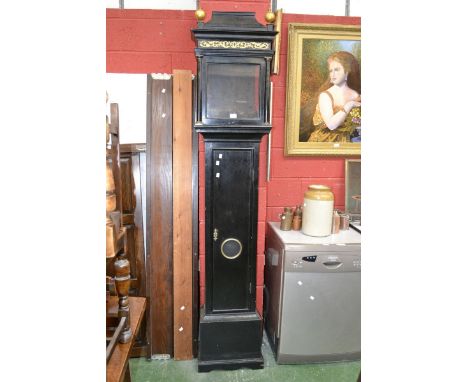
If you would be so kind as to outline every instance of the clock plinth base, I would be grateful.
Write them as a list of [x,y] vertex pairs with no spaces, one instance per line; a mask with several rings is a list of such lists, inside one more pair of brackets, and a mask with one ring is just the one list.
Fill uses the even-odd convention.
[[200,322],[199,335],[198,372],[205,372],[217,369],[230,370],[245,368],[259,369],[263,368],[264,362],[261,351],[262,337],[262,320],[256,312],[228,314],[206,314],[202,309]]

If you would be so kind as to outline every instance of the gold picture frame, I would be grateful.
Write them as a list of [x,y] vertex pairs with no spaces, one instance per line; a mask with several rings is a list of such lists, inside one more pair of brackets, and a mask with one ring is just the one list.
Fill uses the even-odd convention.
[[[322,141],[309,142],[314,128],[312,122],[317,105],[318,96],[321,86],[326,85],[329,80],[327,57],[332,53],[339,51],[346,51],[352,54],[359,63],[358,66],[359,90],[360,95],[360,65],[361,31],[360,25],[316,24],[291,23],[288,26],[288,59],[285,127],[285,155],[299,155],[334,156],[338,155],[355,156],[360,156],[361,152],[360,133],[360,124],[353,130],[353,134],[359,130],[359,134],[355,137],[346,139],[360,140],[359,142],[326,140]],[[359,115],[357,119],[360,123],[360,108]]]
[[345,159],[345,210],[347,213],[360,216],[361,214],[361,159]]

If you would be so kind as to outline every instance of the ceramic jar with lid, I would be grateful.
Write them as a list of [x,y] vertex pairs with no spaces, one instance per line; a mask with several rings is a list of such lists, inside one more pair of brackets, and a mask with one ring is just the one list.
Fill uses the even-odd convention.
[[330,188],[324,185],[310,185],[304,195],[304,201],[302,215],[302,232],[307,235],[312,236],[327,236],[331,234],[332,228],[332,222],[334,206],[334,196]]

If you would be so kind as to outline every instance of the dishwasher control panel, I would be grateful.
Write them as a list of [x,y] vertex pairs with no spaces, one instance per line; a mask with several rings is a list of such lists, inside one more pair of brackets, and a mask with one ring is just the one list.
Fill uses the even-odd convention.
[[341,272],[355,272],[360,271],[361,264],[360,251],[352,251],[344,253],[340,252],[317,252],[290,252],[285,254],[285,272],[313,272],[324,273],[340,271]]
[[361,261],[360,257],[357,259],[353,260],[353,267],[354,267],[360,270],[361,266]]
[[300,259],[296,259],[292,260],[291,264],[295,267],[302,267],[305,261],[307,263],[310,262],[315,262],[317,258],[317,256],[316,255],[312,256],[308,255],[310,256],[304,256]]

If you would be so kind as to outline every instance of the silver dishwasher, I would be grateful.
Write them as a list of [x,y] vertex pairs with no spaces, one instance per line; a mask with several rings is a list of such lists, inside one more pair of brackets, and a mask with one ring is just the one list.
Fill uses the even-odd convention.
[[298,231],[280,231],[279,223],[269,222],[267,230],[267,236],[265,270],[265,291],[264,312],[265,326],[271,346],[275,354],[277,363],[305,363],[343,361],[360,359],[360,272],[361,266],[360,255],[361,249],[360,234],[351,228],[334,235],[318,238],[307,236]]

